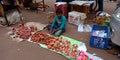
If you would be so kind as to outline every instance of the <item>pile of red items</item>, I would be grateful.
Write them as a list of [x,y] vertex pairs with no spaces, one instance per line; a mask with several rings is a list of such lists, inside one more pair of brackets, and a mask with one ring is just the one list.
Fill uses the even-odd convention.
[[[47,46],[47,48],[48,48],[55,51],[65,54],[71,57],[72,58],[76,58],[78,55],[78,50],[77,49],[78,45],[76,44],[72,44],[69,40],[61,38],[62,37],[56,37],[49,35],[48,34],[43,32],[37,31],[37,27],[32,26],[26,27],[24,23],[20,23],[22,24],[19,24],[19,28],[12,28],[11,32],[12,30],[12,33],[17,34],[19,38],[26,39],[32,38],[31,39],[31,41],[34,42],[41,44],[43,44]],[[35,32],[33,35],[32,32]]]
[[27,39],[31,36],[31,30],[26,27],[21,27],[17,29],[16,32],[16,34],[20,37],[18,38]]
[[37,32],[33,34],[31,38],[32,41],[35,42],[42,44],[45,44],[49,49],[57,51],[65,54],[68,55],[73,58],[76,58],[78,54],[77,47],[78,47],[77,44],[73,44],[71,47],[71,42],[66,39],[63,39],[59,37],[54,37],[49,35],[42,32]]
[[70,55],[72,58],[76,58],[78,54],[77,48],[79,47],[75,44],[73,44],[72,51]]
[[25,39],[29,39],[29,37],[33,34],[31,33],[37,30],[37,28],[33,26],[29,27],[26,27],[24,23],[20,23],[22,24],[19,24],[19,28],[12,28],[12,32],[17,34],[19,38]]
[[89,56],[85,53],[82,51],[81,50],[80,56],[77,57],[77,60],[93,60],[93,58],[89,58]]
[[60,46],[60,42],[63,40],[61,38],[50,36],[49,35],[42,32],[37,32],[33,34],[31,38],[32,41],[35,42],[43,44],[45,44],[49,49],[56,50],[58,51],[61,47]]
[[20,37],[18,38],[27,39],[31,36],[31,30],[27,27],[24,26],[24,23],[20,24],[18,29],[16,29],[16,34]]
[[31,38],[32,41],[35,42],[39,43],[46,44],[50,41],[47,41],[51,38],[53,38],[44,33],[40,32],[37,32],[33,34]]

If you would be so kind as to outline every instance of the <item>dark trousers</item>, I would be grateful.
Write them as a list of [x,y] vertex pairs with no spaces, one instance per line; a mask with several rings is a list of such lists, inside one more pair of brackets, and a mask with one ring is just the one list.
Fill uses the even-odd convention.
[[98,0],[98,11],[103,11],[103,0]]

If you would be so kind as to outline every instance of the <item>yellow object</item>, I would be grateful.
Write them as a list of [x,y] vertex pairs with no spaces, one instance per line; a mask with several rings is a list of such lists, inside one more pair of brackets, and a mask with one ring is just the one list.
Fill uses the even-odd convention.
[[110,17],[102,16],[97,16],[95,20],[95,23],[100,24],[102,24],[104,22],[110,22]]

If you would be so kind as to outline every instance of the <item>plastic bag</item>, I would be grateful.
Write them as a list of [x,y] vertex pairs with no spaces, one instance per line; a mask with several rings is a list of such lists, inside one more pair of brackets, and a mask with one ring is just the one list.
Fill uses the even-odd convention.
[[[6,15],[7,19],[9,23],[10,24],[14,24],[20,21],[20,15],[18,11],[17,10],[13,10],[15,11],[12,11]],[[6,23],[6,21],[4,17],[0,17],[0,24],[5,25]]]
[[78,32],[91,32],[92,29],[90,25],[86,24],[85,25],[81,23],[81,24],[78,25]]

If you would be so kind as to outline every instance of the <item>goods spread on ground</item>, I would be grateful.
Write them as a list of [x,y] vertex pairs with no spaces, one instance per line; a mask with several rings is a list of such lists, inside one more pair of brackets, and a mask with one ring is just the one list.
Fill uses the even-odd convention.
[[[59,52],[69,56],[69,58],[76,58],[77,57],[79,53],[77,49],[79,44],[74,43],[74,44],[68,40],[66,39],[64,39],[60,37],[56,37],[43,32],[37,31],[37,27],[32,26],[28,27],[26,27],[24,23],[19,24],[19,27],[18,28],[14,28],[14,26],[11,30],[10,36],[11,35],[17,35],[17,39],[18,38],[28,41],[29,40],[36,43],[40,44],[45,45],[48,49],[53,50],[57,52]],[[77,43],[79,43],[78,41]]]
[[14,28],[12,28],[10,33],[8,34],[15,35],[16,34],[19,38],[24,39],[29,39],[29,37],[33,34],[31,33],[37,31],[37,27],[32,26],[28,27],[26,27],[24,23],[19,24],[19,27],[17,28],[12,27]]
[[40,47],[45,48],[52,51],[62,55],[66,57],[67,58],[71,59],[72,60],[77,60],[75,59],[79,60],[82,59],[87,60],[92,58],[88,58],[90,57],[85,54],[86,53],[80,52],[79,48],[78,50],[79,45],[83,42],[80,42],[71,38],[69,38],[65,36],[56,37],[48,34],[44,32],[37,31],[38,28],[34,26],[28,26],[30,27],[24,25],[26,24],[22,23],[20,23],[18,28],[12,28],[10,32],[9,31],[9,35],[13,35],[18,36],[16,37],[30,42],[31,42],[39,44],[39,46],[42,46]]
[[[78,44],[70,44],[73,43],[68,40],[60,37],[57,37],[51,36],[45,33],[41,32],[37,32],[33,34],[31,38],[31,41],[36,42],[42,44],[44,44],[44,46],[46,46],[47,49],[53,50],[57,52],[65,54],[71,57],[71,58],[75,58],[79,55],[79,51],[77,50],[78,46]],[[42,46],[43,46],[43,45],[42,45]]]

